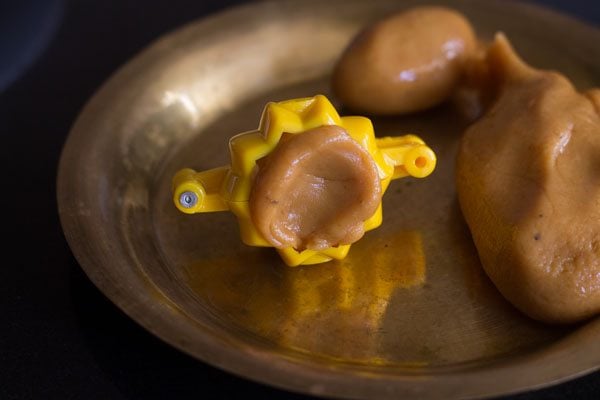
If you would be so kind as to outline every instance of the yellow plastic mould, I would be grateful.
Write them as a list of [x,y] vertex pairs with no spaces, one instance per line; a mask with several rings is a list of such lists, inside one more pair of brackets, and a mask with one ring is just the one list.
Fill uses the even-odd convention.
[[[265,107],[257,130],[239,134],[231,138],[229,145],[231,165],[200,172],[187,168],[180,170],[174,175],[172,183],[173,200],[176,207],[181,211],[188,214],[229,210],[237,216],[242,242],[252,246],[272,247],[255,228],[249,210],[248,202],[252,188],[253,178],[257,166],[256,161],[266,156],[275,149],[283,133],[298,134],[323,125],[336,125],[345,129],[349,135],[368,151],[377,166],[383,195],[391,180],[408,176],[423,178],[431,174],[436,166],[436,154],[416,135],[375,138],[373,126],[369,118],[358,116],[341,117],[330,102],[323,94],[312,97],[268,103]],[[335,259],[342,259],[348,254],[351,243],[318,251],[309,249],[300,252],[291,247],[276,249],[286,264],[292,266],[322,263]],[[364,222],[364,232],[377,228],[382,222],[382,207],[380,203],[375,213]]]

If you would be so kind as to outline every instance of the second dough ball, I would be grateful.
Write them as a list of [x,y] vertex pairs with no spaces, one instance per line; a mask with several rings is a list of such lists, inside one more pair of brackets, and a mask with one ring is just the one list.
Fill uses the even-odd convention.
[[468,20],[461,13],[448,8],[436,6],[422,6],[397,13],[383,19],[367,27],[357,35],[344,51],[335,66],[332,79],[332,87],[335,95],[348,107],[355,111],[375,115],[386,115],[410,113],[423,110],[435,106],[448,98],[459,83],[463,72],[463,66],[476,47],[476,36]]

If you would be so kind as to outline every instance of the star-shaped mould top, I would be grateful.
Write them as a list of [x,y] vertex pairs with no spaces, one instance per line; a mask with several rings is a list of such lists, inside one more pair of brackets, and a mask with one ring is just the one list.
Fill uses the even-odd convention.
[[[380,151],[375,138],[372,123],[368,118],[357,116],[340,117],[330,101],[322,94],[314,97],[267,103],[265,107],[257,130],[243,133],[232,138],[229,144],[231,160],[231,166],[223,184],[221,196],[228,201],[230,209],[238,218],[241,236],[244,243],[255,246],[271,246],[256,229],[251,218],[248,203],[258,160],[270,154],[275,148],[284,133],[297,134],[325,125],[336,125],[345,129],[350,136],[369,152],[378,168],[383,194],[387,188],[394,173],[394,163]],[[308,249],[300,252],[292,248],[276,249],[288,265],[320,263],[332,259],[343,259],[349,251],[349,244],[318,251]],[[365,232],[379,226],[382,221],[382,208],[380,204],[375,213],[363,223]]]

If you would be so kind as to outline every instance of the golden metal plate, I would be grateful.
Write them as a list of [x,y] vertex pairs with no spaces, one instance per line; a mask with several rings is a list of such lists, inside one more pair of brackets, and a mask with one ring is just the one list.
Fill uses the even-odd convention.
[[[457,142],[465,124],[449,106],[404,118],[372,119],[378,136],[417,133],[438,153],[438,169],[427,179],[393,181],[384,198],[384,224],[354,245],[345,261],[294,268],[285,267],[273,249],[244,246],[240,241],[236,221],[229,212],[186,216],[172,205],[170,183],[173,173],[181,167],[206,169],[228,163],[227,142],[232,135],[256,128],[265,102],[322,94],[330,96],[329,75],[338,54],[361,27],[378,17],[422,1],[340,1],[302,0],[251,3],[186,26],[156,41],[118,71],[99,89],[80,114],[65,144],[58,173],[58,203],[63,228],[73,252],[90,278],[112,301],[146,329],[182,351],[232,373],[281,388],[307,393],[345,398],[463,398],[495,396],[553,384],[597,369],[600,364],[600,317],[575,326],[548,326],[527,318],[506,302],[483,272],[456,200],[453,178]],[[497,29],[505,32],[523,57],[534,66],[562,71],[581,88],[600,85],[600,31],[557,13],[513,1],[440,1],[460,10],[472,21],[480,35],[490,37]]]

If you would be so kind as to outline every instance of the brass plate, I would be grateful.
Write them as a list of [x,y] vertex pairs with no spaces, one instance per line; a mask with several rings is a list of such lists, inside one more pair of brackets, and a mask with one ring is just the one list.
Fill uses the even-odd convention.
[[[600,318],[572,327],[545,326],[522,315],[501,297],[483,272],[457,204],[453,179],[456,143],[465,124],[449,106],[405,118],[373,119],[377,135],[396,135],[411,132],[421,135],[439,156],[437,169],[428,179],[394,181],[384,197],[384,224],[354,245],[346,261],[295,268],[286,267],[273,250],[241,245],[234,217],[229,212],[189,216],[178,212],[171,202],[170,179],[181,166],[205,169],[228,163],[227,140],[236,133],[256,128],[264,103],[322,93],[331,97],[328,81],[333,62],[356,31],[378,16],[422,2],[385,0],[345,1],[302,0],[252,3],[190,24],[156,41],[113,75],[89,101],[74,125],[63,150],[58,176],[58,203],[63,228],[73,252],[90,278],[112,301],[146,329],[182,351],[232,373],[275,386],[305,393],[350,398],[465,398],[494,396],[554,384],[600,367]],[[525,59],[535,66],[560,70],[582,88],[600,84],[600,31],[556,13],[512,1],[440,1],[464,12],[483,37],[502,29]]]

